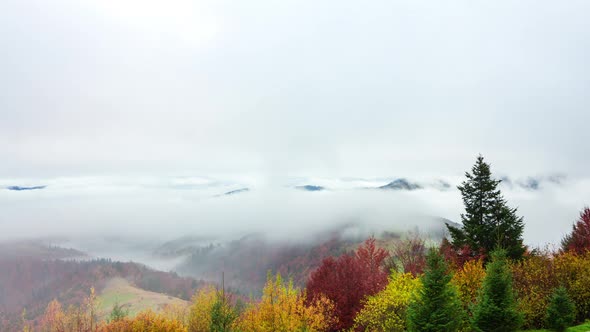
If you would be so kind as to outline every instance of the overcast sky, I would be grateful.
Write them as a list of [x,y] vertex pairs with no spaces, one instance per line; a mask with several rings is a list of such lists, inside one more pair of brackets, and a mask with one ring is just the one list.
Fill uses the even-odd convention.
[[502,171],[529,174],[555,172],[589,176],[590,65],[590,1],[306,1],[4,0],[0,4],[0,177],[63,176],[142,172],[157,173],[248,173],[260,175],[387,176],[412,173],[462,174],[480,151]]
[[[588,193],[580,184],[590,177],[590,9],[590,1],[419,1],[339,1],[59,0],[1,0],[0,7],[0,177],[5,183],[18,179],[43,179],[43,185],[64,178],[86,179],[98,176],[212,176],[216,178],[253,179],[266,183],[294,177],[381,177],[460,176],[472,165],[478,152],[485,156],[497,174],[523,176],[562,174],[581,181],[572,184],[574,201],[559,205],[560,226],[570,225]],[[534,211],[538,204],[568,201],[558,192],[515,204]],[[30,198],[15,205],[4,193],[13,215],[40,202]],[[460,201],[457,193],[445,216],[458,220]],[[58,209],[66,211],[65,200]]]

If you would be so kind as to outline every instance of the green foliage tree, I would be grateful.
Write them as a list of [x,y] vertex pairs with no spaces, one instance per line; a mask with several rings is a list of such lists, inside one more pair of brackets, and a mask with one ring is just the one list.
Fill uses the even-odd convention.
[[111,312],[108,319],[108,322],[115,322],[123,319],[128,316],[128,310],[125,310],[122,305],[118,304],[120,303],[115,303]]
[[564,332],[569,326],[573,325],[575,318],[575,305],[571,299],[565,287],[557,287],[554,291],[550,299],[549,305],[547,309],[546,323],[548,328],[553,331]]
[[517,310],[517,304],[512,286],[512,276],[507,261],[505,250],[496,250],[491,253],[492,259],[486,268],[486,273],[478,299],[473,311],[472,324],[473,330],[480,332],[504,332],[517,331],[522,324],[523,317]]
[[231,304],[224,294],[218,294],[217,298],[213,305],[211,309],[211,315],[210,332],[230,332],[232,325],[239,315],[235,307],[231,305]]
[[425,272],[421,279],[423,287],[418,292],[418,296],[410,305],[408,309],[408,323],[409,331],[423,332],[445,332],[458,331],[461,326],[464,315],[462,305],[458,296],[456,288],[450,282],[452,277],[448,272],[448,266],[440,253],[434,249],[430,249],[427,255]]
[[523,218],[516,215],[517,208],[509,208],[501,192],[497,187],[501,180],[496,180],[492,178],[489,164],[485,162],[483,156],[479,155],[470,173],[465,173],[467,180],[457,187],[461,192],[465,208],[465,213],[461,215],[462,227],[460,228],[446,224],[452,239],[451,243],[454,249],[459,250],[469,246],[472,257],[482,253],[486,255],[497,247],[504,248],[510,258],[517,259],[521,258],[525,250],[522,237],[524,227]]

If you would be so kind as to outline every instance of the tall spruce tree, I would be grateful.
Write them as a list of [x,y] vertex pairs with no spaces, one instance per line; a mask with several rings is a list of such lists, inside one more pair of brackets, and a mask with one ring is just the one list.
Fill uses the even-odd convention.
[[467,180],[457,187],[461,192],[465,208],[465,213],[460,215],[463,227],[459,228],[446,224],[451,236],[451,244],[457,251],[468,245],[474,257],[482,252],[485,256],[495,248],[502,248],[506,250],[508,257],[515,259],[521,258],[525,250],[522,237],[524,227],[523,218],[516,215],[517,209],[508,207],[507,203],[498,187],[501,180],[496,180],[492,178],[489,164],[485,163],[483,156],[479,155],[470,173],[465,173]]
[[497,250],[491,253],[492,261],[486,266],[486,275],[483,282],[482,287],[475,306],[473,309],[472,326],[474,331],[483,332],[506,332],[517,331],[521,325],[523,320],[522,316],[517,310],[517,304],[512,286],[512,276],[507,262],[505,250]]
[[448,266],[440,253],[434,249],[430,249],[427,258],[427,264],[424,274],[421,279],[423,286],[419,292],[416,300],[409,305],[408,312],[408,323],[409,331],[424,332],[451,332],[458,331],[461,326],[463,319],[463,309],[456,290],[450,283],[451,276],[448,272]]

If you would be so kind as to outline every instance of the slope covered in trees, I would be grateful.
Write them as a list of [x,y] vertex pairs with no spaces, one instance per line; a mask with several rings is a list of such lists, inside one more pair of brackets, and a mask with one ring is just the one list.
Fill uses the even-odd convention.
[[[31,257],[0,257],[0,321],[4,325],[13,324],[18,321],[24,307],[27,313],[27,318],[34,320],[40,316],[47,305],[52,299],[57,299],[66,306],[81,303],[87,294],[88,290],[93,287],[99,291],[104,287],[106,282],[116,277],[124,278],[139,288],[155,292],[162,293],[188,300],[203,283],[194,279],[181,277],[173,273],[156,271],[139,264],[131,263],[113,262],[109,260],[76,261],[54,260],[48,260]],[[3,325],[0,325],[0,330],[4,331]]]

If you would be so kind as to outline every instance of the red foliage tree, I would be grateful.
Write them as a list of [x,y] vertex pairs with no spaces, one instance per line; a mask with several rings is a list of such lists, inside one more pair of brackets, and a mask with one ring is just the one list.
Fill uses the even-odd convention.
[[450,242],[444,237],[440,246],[440,251],[443,256],[447,262],[454,266],[458,268],[463,268],[464,264],[470,261],[483,260],[485,262],[486,256],[482,249],[478,252],[474,252],[469,245],[465,245],[458,249],[454,248]]
[[388,252],[383,249],[376,247],[374,238],[370,238],[354,253],[346,254],[336,258],[330,257],[325,259],[317,270],[312,273],[307,284],[307,301],[312,302],[322,294],[335,303],[335,314],[338,319],[337,324],[330,331],[347,330],[353,325],[355,316],[362,307],[362,301],[366,296],[375,294],[382,290],[387,284],[388,273],[383,266],[384,261],[388,256]]
[[426,264],[426,248],[425,241],[417,234],[408,234],[408,237],[395,243],[391,252],[391,257],[387,259],[385,265],[388,271],[390,270],[401,271],[405,273],[410,273],[415,276],[422,273]]
[[573,226],[571,234],[567,235],[562,241],[562,247],[563,251],[568,251],[575,252],[579,254],[582,254],[589,250],[590,250],[590,208],[585,207],[580,214],[580,218],[578,220]]

